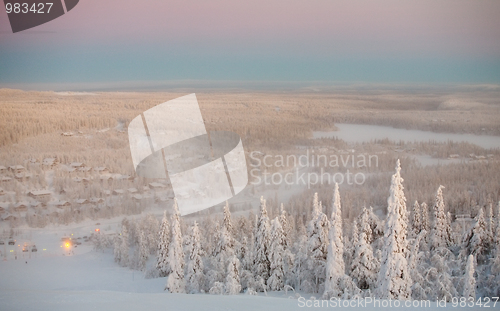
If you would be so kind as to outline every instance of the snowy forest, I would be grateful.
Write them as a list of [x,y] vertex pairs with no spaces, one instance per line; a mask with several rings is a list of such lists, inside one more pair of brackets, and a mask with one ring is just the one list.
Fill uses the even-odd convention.
[[[363,207],[360,214],[351,221],[342,217],[342,209],[352,208],[341,204],[341,194],[337,183],[331,190],[333,194],[331,202],[323,202],[316,192],[311,199],[306,213],[296,213],[282,204],[277,208],[267,209],[266,200],[262,197],[258,216],[250,211],[249,215],[231,216],[229,203],[224,206],[222,219],[212,215],[201,216],[190,222],[180,216],[176,202],[165,212],[161,223],[153,214],[134,220],[123,219],[120,232],[112,238],[98,233],[93,236],[94,246],[97,251],[113,248],[116,264],[142,271],[147,278],[165,277],[165,290],[173,293],[246,294],[255,295],[269,291],[282,291],[297,296],[305,292],[324,299],[335,297],[350,299],[361,297],[374,297],[382,299],[449,301],[455,297],[500,297],[500,201],[497,206],[491,202],[479,210],[473,219],[453,222],[445,202],[446,189],[443,185],[436,189],[434,202],[407,202],[399,159],[389,187],[385,219],[380,219],[371,207]],[[331,215],[325,214],[328,204]]]

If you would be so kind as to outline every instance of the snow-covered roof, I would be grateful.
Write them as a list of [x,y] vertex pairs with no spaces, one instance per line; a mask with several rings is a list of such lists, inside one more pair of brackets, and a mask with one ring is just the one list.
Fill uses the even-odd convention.
[[39,196],[50,195],[52,194],[51,191],[47,190],[37,190],[33,191],[31,191],[27,194],[29,195],[34,196]]
[[0,181],[8,181],[12,180],[12,178],[5,176],[1,177],[0,176]]
[[0,164],[0,170],[5,170],[8,169],[4,166],[1,166]]
[[166,185],[156,182],[153,182],[149,183],[149,186],[152,188],[164,188],[165,186]]
[[90,202],[86,199],[78,199],[74,201],[78,204],[84,204]]
[[127,190],[131,193],[135,193],[139,191],[135,188],[130,188]]
[[136,194],[132,196],[133,199],[138,200],[142,200],[143,196],[139,194]]
[[79,167],[83,166],[83,163],[79,162],[73,162],[69,165],[72,167]]
[[14,166],[10,166],[9,169],[14,170],[20,170],[24,169],[24,167],[20,165],[12,165]]

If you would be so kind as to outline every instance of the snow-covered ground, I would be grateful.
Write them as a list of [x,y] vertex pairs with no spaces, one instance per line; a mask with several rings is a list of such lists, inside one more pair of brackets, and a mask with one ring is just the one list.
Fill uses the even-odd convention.
[[[39,252],[30,254],[19,252],[17,261],[11,256],[0,262],[0,310],[24,310],[48,310],[52,311],[65,310],[169,310],[299,310],[308,309],[305,304],[314,304],[314,301],[291,299],[292,293],[277,292],[252,296],[243,294],[232,296],[220,296],[204,294],[193,295],[168,293],[163,290],[166,282],[166,278],[145,279],[142,273],[115,265],[110,249],[103,253],[93,251],[90,243],[83,243],[71,252],[61,246],[60,237],[75,232],[73,237],[89,232],[94,225],[88,225],[75,228],[64,227],[24,232],[18,238],[18,242],[29,237],[38,244]],[[388,309],[383,307],[377,308],[367,305],[358,308],[355,302],[350,310],[383,310]],[[411,308],[430,310],[456,309],[450,305],[446,308],[437,308],[434,302],[431,308]],[[311,295],[302,295],[309,300]],[[500,309],[500,304],[494,309]],[[334,309],[331,306],[324,309]]]

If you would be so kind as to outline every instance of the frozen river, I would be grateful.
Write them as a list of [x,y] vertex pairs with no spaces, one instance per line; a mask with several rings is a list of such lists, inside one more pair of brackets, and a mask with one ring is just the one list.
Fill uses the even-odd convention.
[[391,141],[399,141],[412,142],[419,141],[424,142],[429,141],[444,142],[450,141],[457,142],[466,142],[477,145],[486,149],[496,149],[500,148],[500,136],[479,135],[469,134],[438,133],[427,131],[399,129],[385,126],[354,124],[335,124],[339,131],[317,132],[313,132],[313,138],[329,138],[336,137],[350,143],[359,143],[368,142],[376,140],[387,139]]

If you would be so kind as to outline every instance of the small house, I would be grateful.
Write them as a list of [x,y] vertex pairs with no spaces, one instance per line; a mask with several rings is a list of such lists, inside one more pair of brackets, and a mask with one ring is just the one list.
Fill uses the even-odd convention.
[[28,194],[28,196],[33,198],[37,200],[49,200],[52,194],[50,191],[46,190],[39,190],[37,191],[30,191]]
[[149,187],[154,190],[157,190],[162,189],[166,187],[165,185],[157,182],[151,182],[153,183],[149,183]]
[[20,181],[24,179],[28,179],[34,176],[32,174],[27,172],[22,172],[24,173],[19,173],[15,174],[15,178]]
[[109,169],[105,167],[97,167],[93,170],[96,172],[100,174],[106,174],[110,173]]
[[13,210],[17,212],[26,212],[29,204],[26,202],[19,202],[14,205]]
[[143,196],[139,194],[136,194],[132,196],[132,199],[137,202],[141,201],[143,198]]
[[6,183],[11,181],[13,179],[11,178],[6,176],[2,176],[1,178],[0,176],[0,183]]
[[85,199],[77,199],[76,201],[75,199],[75,203],[79,205],[81,205],[88,204],[89,202],[89,200]]
[[8,170],[14,173],[15,174],[19,174],[23,172],[24,172],[25,168],[23,166],[19,165],[13,165],[8,168]]
[[70,202],[66,201],[62,200],[64,201],[61,201],[55,202],[55,206],[58,208],[62,208],[71,206]]

